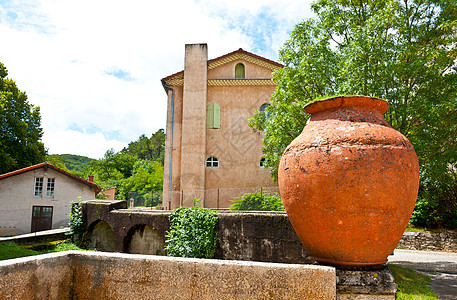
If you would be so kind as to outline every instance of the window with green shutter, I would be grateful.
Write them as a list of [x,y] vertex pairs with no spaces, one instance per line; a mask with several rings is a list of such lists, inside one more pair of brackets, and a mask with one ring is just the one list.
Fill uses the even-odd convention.
[[211,103],[207,108],[207,128],[211,128],[215,129],[220,128],[221,124],[220,117],[220,106],[216,103]]
[[245,67],[242,63],[238,63],[235,67],[235,78],[245,78]]

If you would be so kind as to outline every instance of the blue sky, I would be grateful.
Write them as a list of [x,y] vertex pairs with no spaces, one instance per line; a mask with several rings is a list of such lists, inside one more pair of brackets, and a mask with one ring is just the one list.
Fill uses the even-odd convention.
[[166,96],[159,79],[183,69],[184,45],[188,43],[208,43],[209,58],[214,58],[240,48],[276,61],[277,54],[295,24],[312,16],[310,9],[311,0],[266,1],[234,0],[230,1],[190,0],[151,1],[147,0],[120,1],[116,0],[32,0],[26,1],[0,0],[0,60],[8,69],[9,75],[28,96],[31,103],[40,107],[44,132],[43,141],[51,154],[71,153],[99,159],[110,147],[118,151],[143,134],[149,135],[166,125]]

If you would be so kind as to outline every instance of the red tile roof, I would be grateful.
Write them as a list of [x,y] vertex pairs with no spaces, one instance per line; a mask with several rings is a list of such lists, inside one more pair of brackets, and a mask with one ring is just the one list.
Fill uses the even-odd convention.
[[[279,63],[265,58],[249,52],[244,50],[240,47],[239,49],[221,56],[213,59],[208,59],[208,64],[214,61],[216,61],[237,53],[242,53],[251,56],[269,63],[277,66],[281,68],[285,66]],[[163,83],[167,80],[171,78],[184,72],[184,69],[180,71],[175,73],[161,79]]]
[[46,167],[54,170],[75,180],[87,185],[96,190],[97,193],[101,191],[102,189],[101,187],[89,181],[79,177],[61,169],[50,164],[46,162],[44,162],[39,164],[31,166],[0,175],[0,180],[13,176],[27,172],[33,170]]

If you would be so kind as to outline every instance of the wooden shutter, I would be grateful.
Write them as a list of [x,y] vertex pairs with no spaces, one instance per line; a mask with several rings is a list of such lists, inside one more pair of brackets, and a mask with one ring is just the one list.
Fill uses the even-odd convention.
[[245,66],[241,63],[240,63],[235,66],[235,78],[245,78]]
[[216,103],[211,103],[207,108],[207,128],[220,128],[221,124],[220,119],[220,106]]

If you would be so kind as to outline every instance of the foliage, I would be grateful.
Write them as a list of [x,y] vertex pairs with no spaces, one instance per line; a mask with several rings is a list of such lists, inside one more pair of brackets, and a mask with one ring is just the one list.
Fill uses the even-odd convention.
[[49,253],[67,251],[73,250],[84,251],[89,251],[89,250],[82,248],[81,248],[68,240],[63,243],[59,243],[54,246],[49,248],[49,249],[42,251],[45,253]]
[[128,198],[126,198],[130,200],[133,199],[134,201],[134,206],[137,207],[156,207],[156,209],[161,209],[162,197],[162,191],[160,190],[156,190],[154,191],[149,191],[129,192],[128,194]]
[[0,174],[9,172],[45,161],[46,154],[46,150],[41,140],[43,133],[41,126],[41,121],[40,108],[33,105],[28,102],[26,93],[20,91],[13,80],[6,77],[8,73],[4,65],[0,62],[0,163]]
[[250,121],[250,126],[265,132],[264,141],[265,166],[272,168],[272,178],[277,178],[277,169],[281,155],[286,146],[301,132],[309,116],[303,113],[304,106],[322,95],[347,94],[359,94],[386,99],[390,105],[385,115],[386,120],[409,139],[417,152],[421,170],[421,188],[425,188],[424,181],[435,183],[441,181],[449,182],[451,175],[449,166],[455,166],[457,158],[457,67],[455,63],[457,56],[457,2],[441,0],[318,0],[312,5],[316,18],[303,21],[295,27],[289,39],[280,51],[280,59],[285,67],[275,72],[274,76],[277,86],[265,114],[258,112]]
[[88,169],[86,169],[86,174],[96,175],[94,182],[106,188],[114,186],[117,186],[116,195],[116,199],[128,199],[128,194],[132,192],[148,192],[162,190],[163,178],[164,171],[163,168],[163,162],[165,135],[161,128],[148,139],[144,134],[137,141],[129,143],[128,147],[119,152],[116,152],[112,149],[108,150],[102,159],[92,161]]
[[422,300],[431,299],[438,299],[436,295],[430,287],[431,283],[430,277],[422,274],[411,269],[406,268],[396,265],[388,264],[389,269],[394,277],[398,285],[398,291],[396,296],[398,300],[405,299],[424,299]]
[[123,195],[127,200],[129,192],[141,192],[162,191],[164,171],[163,165],[156,161],[138,160],[133,167],[132,174],[129,178],[123,179],[121,185],[118,195]]
[[[70,172],[67,167],[66,167],[62,161],[59,156],[55,155],[47,155],[46,158],[46,162],[65,171]],[[77,174],[72,173],[75,175]]]
[[455,161],[457,151],[455,135],[457,131],[457,78],[455,62],[457,55],[457,48],[453,46],[457,39],[456,31],[457,3],[453,1],[432,0],[428,1],[384,0],[375,1],[320,0],[311,5],[318,18],[304,21],[296,26],[289,39],[280,51],[281,60],[285,66],[273,75],[278,85],[266,110],[270,117],[265,119],[259,112],[250,121],[251,127],[265,130],[264,147],[267,166],[272,167],[273,176],[277,176],[277,166],[283,150],[302,130],[308,117],[303,114],[302,108],[314,99],[324,94],[360,94],[380,97],[389,101],[390,107],[385,116],[388,122],[412,141],[419,155],[422,168],[426,167],[429,172],[442,173],[446,171],[449,163]]
[[108,149],[104,156],[104,157],[98,160],[91,161],[89,169],[89,172],[94,173],[99,183],[103,183],[109,185],[114,185],[121,179],[130,177],[132,174],[134,165],[138,159],[135,157],[127,154],[117,153],[112,149]]
[[434,228],[446,228],[457,229],[457,182],[455,179],[448,182],[443,180],[433,181],[424,181],[423,186],[420,191],[418,199],[416,203],[415,209],[410,220],[410,224],[421,227]]
[[208,209],[197,207],[199,200],[197,200],[193,207],[181,207],[173,210],[170,214],[169,218],[170,226],[170,230],[167,234],[167,244],[166,248],[168,256],[203,258],[213,258],[215,253],[217,239],[214,232],[215,226],[218,221],[217,212]]
[[257,192],[249,193],[237,198],[240,200],[234,200],[232,205],[230,206],[230,210],[245,210],[268,211],[284,211],[285,209],[280,196],[269,192],[262,192]]
[[60,243],[48,243],[46,249],[42,250],[38,250],[30,249],[25,246],[20,246],[13,242],[6,242],[0,243],[0,260],[4,260],[22,257],[31,256],[48,253],[66,251],[71,250],[75,250],[86,251],[83,249],[68,241],[68,240],[63,243],[59,242]]
[[80,235],[84,233],[85,231],[82,217],[81,204],[81,199],[79,198],[75,201],[70,201],[70,208],[71,206],[69,217],[69,223],[70,231],[67,233],[70,235]]
[[84,156],[69,154],[54,154],[52,155],[48,155],[47,161],[53,165],[68,171],[73,174],[82,178],[87,178],[88,173],[87,170],[91,162],[96,160],[91,158]]
[[158,131],[152,134],[151,138],[147,138],[144,134],[140,136],[138,140],[133,142],[130,142],[127,148],[125,148],[120,152],[124,153],[129,154],[143,160],[156,161],[164,165],[165,134],[163,129],[158,130]]

